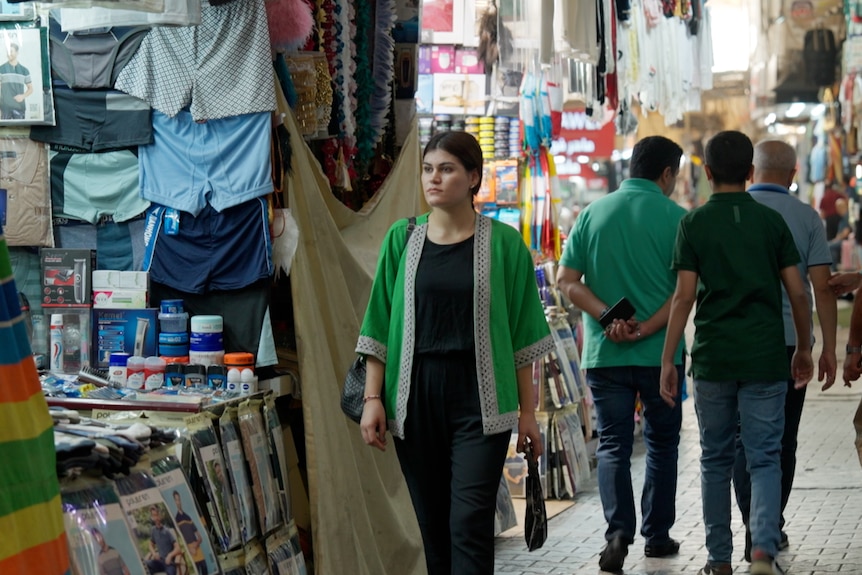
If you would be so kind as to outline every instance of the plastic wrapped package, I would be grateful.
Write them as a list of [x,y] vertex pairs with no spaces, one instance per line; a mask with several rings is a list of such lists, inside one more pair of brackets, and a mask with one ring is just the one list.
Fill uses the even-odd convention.
[[49,179],[48,151],[44,144],[29,140],[27,129],[13,128],[2,128],[0,132],[0,221],[3,225],[8,246],[31,246],[54,247]]
[[206,509],[212,521],[217,542],[223,552],[241,545],[241,531],[239,519],[236,512],[236,505],[230,483],[225,473],[226,466],[210,414],[201,413],[184,418],[191,438],[192,449],[198,473],[204,480],[205,489],[210,501]]
[[263,411],[265,422],[269,437],[272,456],[272,467],[279,489],[279,500],[284,522],[292,520],[292,513],[290,503],[290,491],[288,481],[287,461],[285,451],[283,432],[276,408],[274,394],[268,394],[264,399]]
[[6,55],[5,62],[0,56],[0,126],[55,125],[51,78],[49,62],[48,27],[41,27],[38,19],[28,21],[3,22],[0,28],[0,54]]
[[242,441],[245,454],[249,462],[252,479],[252,488],[257,509],[261,532],[266,535],[281,524],[280,505],[278,500],[277,483],[272,469],[270,444],[260,411],[261,400],[246,400],[239,406],[239,418]]
[[223,575],[246,575],[245,562],[245,550],[241,548],[225,554],[220,555],[218,559],[221,566]]
[[298,534],[293,521],[288,525],[284,525],[269,536],[266,540],[266,548],[269,559],[270,570],[273,575],[307,575],[307,570],[301,550],[294,546],[291,537],[291,529]]
[[239,427],[237,407],[227,407],[219,420],[219,425],[223,452],[226,462],[230,481],[238,503],[238,512],[241,528],[241,540],[244,545],[252,540],[259,532],[253,495],[245,456],[243,450]]
[[256,538],[244,547],[245,551],[245,563],[246,575],[272,575],[269,569],[268,558],[266,552],[260,542]]
[[197,573],[219,573],[219,568],[214,549],[185,474],[178,460],[173,455],[152,462],[153,478],[161,493],[169,512],[174,517],[178,537],[182,537],[195,564]]
[[61,492],[61,496],[66,535],[70,553],[72,575],[102,575],[106,573],[127,573],[131,575],[147,575],[140,553],[124,516],[118,495],[111,484],[107,483],[77,490]]
[[174,517],[170,513],[161,493],[152,476],[141,471],[124,477],[118,477],[115,482],[127,523],[133,535],[136,548],[150,574],[165,572],[170,565],[178,571],[188,573],[196,573],[196,567],[183,537],[179,533]]

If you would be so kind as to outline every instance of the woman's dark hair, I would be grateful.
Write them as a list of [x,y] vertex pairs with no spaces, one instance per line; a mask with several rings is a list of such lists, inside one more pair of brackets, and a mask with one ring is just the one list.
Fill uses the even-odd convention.
[[705,164],[711,169],[714,184],[743,186],[748,178],[752,165],[754,152],[751,140],[743,133],[736,131],[724,131],[718,133],[709,140],[705,149]]
[[629,168],[631,178],[640,178],[655,181],[659,179],[666,168],[670,168],[673,174],[678,173],[683,152],[682,148],[670,139],[660,136],[650,136],[642,139],[635,144],[630,161]]
[[477,194],[481,186],[483,171],[483,154],[478,142],[473,135],[460,131],[445,131],[434,134],[425,147],[423,153],[423,159],[430,151],[441,150],[448,153],[457,158],[468,173],[474,170],[477,171],[479,179],[477,183],[471,190],[473,195]]

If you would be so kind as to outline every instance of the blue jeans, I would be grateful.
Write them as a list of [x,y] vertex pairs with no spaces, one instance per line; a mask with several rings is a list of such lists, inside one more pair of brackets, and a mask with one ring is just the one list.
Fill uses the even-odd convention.
[[[630,467],[633,442],[635,405],[639,395],[643,408],[645,445],[647,450],[645,479],[641,499],[643,521],[641,532],[649,545],[665,544],[670,538],[669,531],[675,520],[675,505],[679,435],[682,419],[681,400],[678,396],[675,408],[670,408],[660,397],[660,367],[624,366],[586,369],[587,382],[591,389],[597,416],[599,441],[597,451],[599,492],[608,527],[605,536],[608,541],[619,536],[629,544],[633,542],[636,528],[636,515]],[[685,380],[683,365],[677,365],[677,370],[680,383]]]
[[771,556],[777,555],[779,540],[779,521],[781,501],[781,468],[780,463],[781,441],[784,429],[784,408],[787,385],[785,381],[770,382],[758,381],[714,381],[694,380],[695,406],[700,429],[701,457],[701,484],[704,520],[709,561],[715,563],[730,563],[732,554],[731,509],[730,483],[735,459],[735,446],[737,426],[748,463],[751,487],[751,499],[749,525],[752,537],[752,549],[761,549]]
[[[793,484],[797,460],[796,454],[798,443],[798,435],[807,387],[795,389],[795,380],[791,379],[787,381],[787,392],[784,409],[785,419],[780,458],[782,476],[781,495],[781,513],[779,526],[782,530],[785,524],[784,511],[788,503]],[[750,478],[748,474],[745,452],[740,437],[737,437],[736,448],[736,458],[733,476],[733,480],[737,503],[741,513],[744,524],[748,526],[751,495]],[[789,365],[796,348],[788,345],[787,352]]]

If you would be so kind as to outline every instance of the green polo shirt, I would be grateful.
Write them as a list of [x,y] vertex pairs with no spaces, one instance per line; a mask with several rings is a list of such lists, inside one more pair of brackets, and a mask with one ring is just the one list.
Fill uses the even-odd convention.
[[[583,281],[595,295],[608,305],[612,305],[625,295],[636,308],[635,318],[642,321],[652,316],[672,294],[676,284],[676,274],[670,267],[677,228],[680,220],[686,213],[685,209],[666,197],[653,181],[634,178],[624,181],[618,190],[593,202],[580,213],[568,239],[560,264],[583,273]],[[659,366],[665,334],[664,329],[637,342],[615,343],[606,338],[599,323],[585,312],[583,318],[585,332],[582,366],[586,368],[628,366]],[[682,342],[675,355],[675,363],[682,363]]]
[[692,374],[697,379],[712,381],[748,380],[765,381],[787,380],[790,376],[783,329],[781,269],[795,267],[800,257],[789,228],[778,212],[757,202],[746,192],[714,193],[707,203],[687,214],[680,223],[673,260],[673,269],[694,271],[698,274],[697,305],[694,322],[696,330],[692,353]]

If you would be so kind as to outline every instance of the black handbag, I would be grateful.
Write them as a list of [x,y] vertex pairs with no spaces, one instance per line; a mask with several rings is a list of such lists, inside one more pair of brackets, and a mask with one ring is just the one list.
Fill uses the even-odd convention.
[[[364,399],[366,376],[366,360],[365,356],[358,356],[348,370],[343,387],[341,397],[341,408],[346,416],[357,423],[360,423],[364,405]],[[405,240],[405,247],[416,225],[416,217],[409,217]],[[380,396],[385,396],[384,388],[381,388]]]
[[341,409],[349,418],[357,423],[360,422],[363,410],[366,375],[366,360],[364,356],[358,356],[354,361],[347,373],[341,397]]
[[526,496],[525,527],[525,539],[529,552],[541,548],[546,540],[548,531],[546,509],[537,462],[532,451],[532,447],[528,442],[525,456],[528,467],[528,474],[525,481]]

